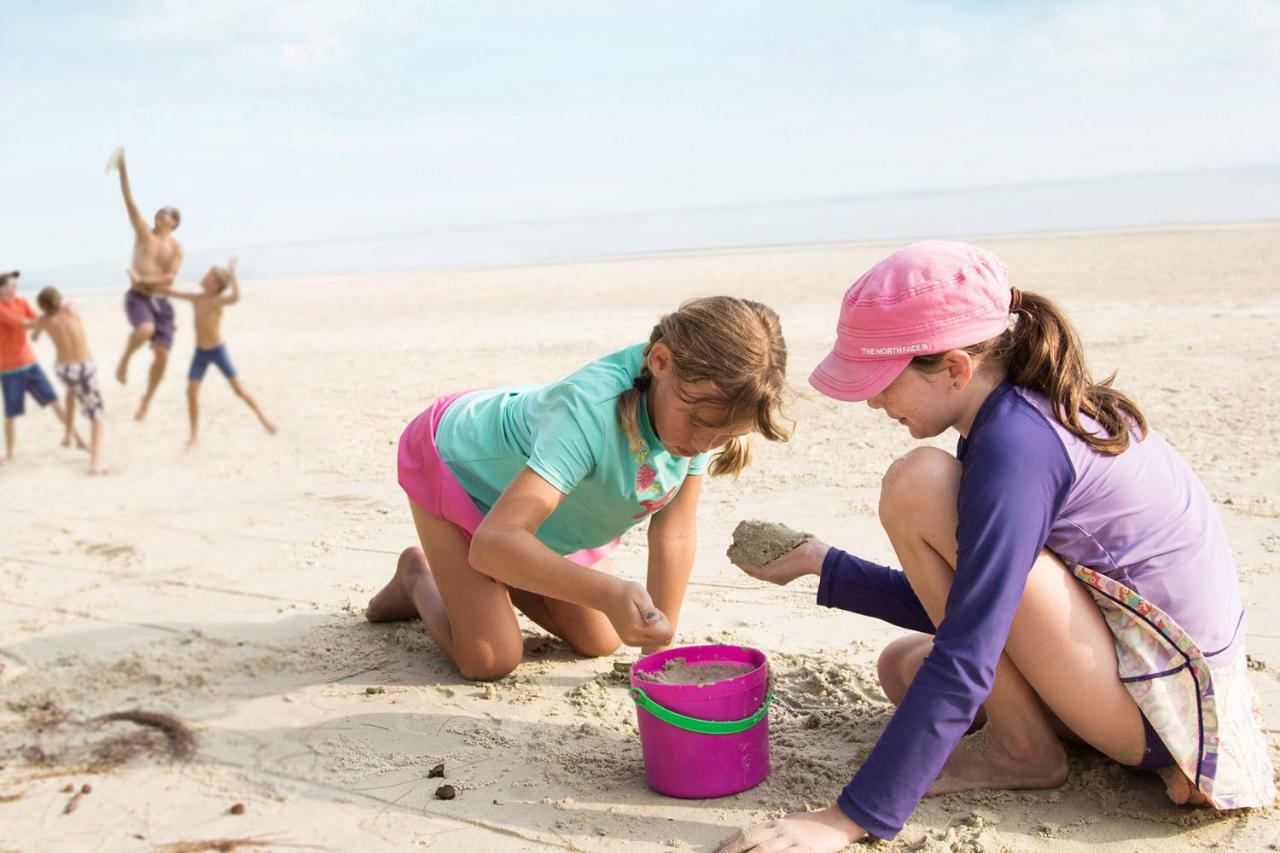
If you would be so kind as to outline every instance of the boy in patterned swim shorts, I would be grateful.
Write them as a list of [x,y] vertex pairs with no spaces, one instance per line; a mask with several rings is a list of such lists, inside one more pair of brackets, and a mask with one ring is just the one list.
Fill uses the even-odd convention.
[[37,303],[43,314],[34,324],[32,339],[37,339],[41,333],[47,332],[56,349],[55,373],[68,389],[64,424],[68,442],[73,435],[75,410],[77,401],[84,415],[91,423],[90,455],[90,474],[109,473],[101,458],[105,413],[97,378],[97,369],[91,357],[81,316],[72,304],[64,303],[60,293],[55,287],[46,287],[37,295]]

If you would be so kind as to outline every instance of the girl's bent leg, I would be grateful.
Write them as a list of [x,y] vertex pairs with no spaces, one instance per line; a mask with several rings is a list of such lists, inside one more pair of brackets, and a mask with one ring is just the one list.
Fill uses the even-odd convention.
[[[986,730],[958,746],[930,793],[997,787],[1051,787],[1066,780],[1066,756],[1054,732],[1054,716],[1085,741],[1120,763],[1136,764],[1144,752],[1144,732],[1138,707],[1119,679],[1113,638],[1095,602],[1055,556],[1045,551],[1032,568],[997,671],[994,687],[983,707],[989,719]],[[886,475],[881,498],[881,518],[910,581],[935,624],[941,621],[954,576],[960,462],[943,451],[922,447],[895,463]],[[918,648],[913,655],[902,655],[902,665],[924,660]]]
[[[551,633],[567,642],[577,653],[586,657],[600,657],[612,654],[622,645],[619,636],[603,612],[574,604],[512,588],[509,593],[512,603],[533,621]],[[608,559],[602,559],[591,568],[597,571],[612,572]]]
[[469,544],[461,529],[450,522],[431,516],[409,501],[422,548],[409,548],[401,555],[394,578],[371,601],[366,615],[372,622],[411,617],[410,608],[422,620],[431,637],[466,679],[493,680],[507,676],[519,663],[523,654],[522,636],[505,586],[474,570],[468,562]]

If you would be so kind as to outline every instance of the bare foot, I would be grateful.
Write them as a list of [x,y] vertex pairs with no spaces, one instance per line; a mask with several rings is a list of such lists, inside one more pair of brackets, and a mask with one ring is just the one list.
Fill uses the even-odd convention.
[[13,457],[11,454],[0,459],[0,465],[7,465],[13,462]]
[[135,414],[135,421],[142,422],[146,417],[149,407],[150,400],[144,400],[140,405]]
[[61,447],[66,448],[70,448],[72,444],[72,440],[70,436],[64,436],[64,437],[61,443]]
[[1167,767],[1154,770],[1165,784],[1167,793],[1171,801],[1178,805],[1209,805],[1208,799],[1199,789],[1195,787],[1177,765]]
[[413,599],[413,589],[421,583],[428,582],[433,590],[435,586],[425,555],[420,547],[414,546],[404,550],[399,558],[394,576],[370,601],[365,614],[368,621],[376,622],[402,621],[418,618],[419,614]]
[[90,475],[95,476],[111,475],[116,473],[114,469],[109,466],[103,465],[99,465],[90,469]]
[[1065,783],[1069,770],[1066,754],[1060,743],[1055,742],[1052,748],[1038,753],[1030,760],[1020,761],[1011,756],[999,743],[988,729],[962,740],[950,757],[926,796],[931,796],[973,790],[1006,790],[1055,788]]
[[198,446],[198,439],[195,437],[191,437],[188,441],[186,445],[186,450],[189,451],[196,449]]
[[127,368],[128,364],[126,360],[122,358],[118,365],[115,376],[118,382],[123,385],[127,383]]
[[276,435],[278,431],[277,426],[273,423],[264,419],[263,421],[263,425],[267,432],[271,435]]

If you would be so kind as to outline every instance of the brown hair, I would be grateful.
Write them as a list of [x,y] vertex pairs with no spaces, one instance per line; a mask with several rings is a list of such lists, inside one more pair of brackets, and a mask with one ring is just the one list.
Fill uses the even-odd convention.
[[[1129,447],[1129,428],[1136,427],[1142,439],[1148,435],[1147,421],[1133,400],[1111,387],[1116,373],[1099,382],[1094,381],[1085,361],[1082,345],[1074,328],[1060,308],[1047,297],[1014,288],[1010,310],[1014,322],[1001,336],[963,349],[972,355],[1002,364],[1012,382],[1044,394],[1050,400],[1059,423],[1099,452],[1117,456]],[[945,353],[915,357],[911,364],[926,372],[938,371]],[[1102,427],[1102,433],[1098,435],[1081,422],[1081,414],[1091,417]]]
[[41,310],[46,314],[51,315],[55,313],[60,309],[62,302],[62,296],[58,290],[52,286],[46,286],[37,294],[37,303]]
[[[638,408],[653,379],[646,360],[654,344],[662,342],[672,350],[675,373],[683,385],[709,381],[716,391],[705,396],[681,396],[686,403],[711,403],[725,407],[724,416],[714,426],[737,424],[751,418],[756,431],[768,440],[782,442],[790,438],[790,425],[783,427],[781,407],[784,393],[787,352],[777,313],[761,303],[727,296],[716,296],[685,301],[676,312],[663,316],[652,330],[641,368],[632,388],[622,392],[617,401],[617,417],[634,448],[643,444],[638,425]],[[708,470],[713,476],[738,475],[751,460],[751,448],[747,437],[734,437],[716,456]]]

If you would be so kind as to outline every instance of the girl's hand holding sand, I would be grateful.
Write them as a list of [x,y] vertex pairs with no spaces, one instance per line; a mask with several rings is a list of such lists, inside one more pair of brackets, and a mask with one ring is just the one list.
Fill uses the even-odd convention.
[[755,520],[741,521],[734,531],[733,542],[725,553],[731,562],[753,578],[779,585],[785,585],[804,575],[820,575],[824,558],[830,546],[821,542],[808,533],[793,530],[785,525]]
[[609,604],[601,608],[625,645],[642,647],[647,650],[656,649],[669,643],[673,639],[674,631],[669,619],[656,608],[648,592],[643,585],[635,582],[621,581]]

